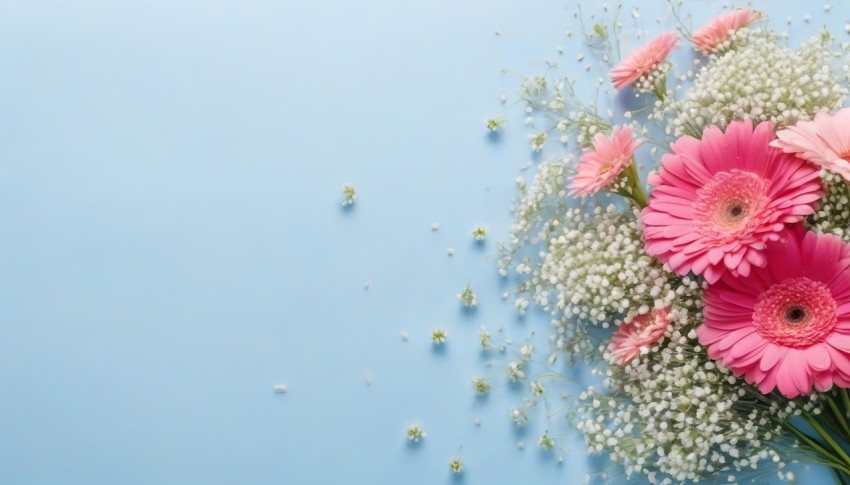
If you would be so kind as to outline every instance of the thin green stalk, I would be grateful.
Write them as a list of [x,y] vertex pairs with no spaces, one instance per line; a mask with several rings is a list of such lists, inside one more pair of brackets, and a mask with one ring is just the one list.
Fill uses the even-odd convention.
[[839,482],[843,485],[848,485],[848,482],[843,473],[837,469],[833,468],[833,472],[836,476]]
[[850,458],[844,450],[832,437],[810,414],[804,412],[803,416],[806,420],[815,430],[833,449],[843,461],[844,465],[850,466]]
[[821,446],[811,438],[798,429],[794,426],[787,422],[784,422],[785,426],[801,440],[812,449],[828,460],[830,467],[839,468],[846,471],[846,469],[839,462],[837,457]]
[[636,166],[636,162],[633,157],[624,171],[624,175],[626,179],[627,187],[617,191],[620,195],[632,199],[639,209],[646,207],[647,203],[646,197],[641,187],[640,177],[639,177]]
[[835,417],[841,429],[844,433],[843,437],[845,441],[850,440],[850,428],[842,412],[832,396],[828,394],[827,398],[827,402]]
[[839,388],[839,394],[844,407],[844,412],[846,413],[850,412],[850,397],[846,388]]
[[666,76],[662,76],[656,83],[652,91],[655,96],[659,100],[663,102],[666,96]]

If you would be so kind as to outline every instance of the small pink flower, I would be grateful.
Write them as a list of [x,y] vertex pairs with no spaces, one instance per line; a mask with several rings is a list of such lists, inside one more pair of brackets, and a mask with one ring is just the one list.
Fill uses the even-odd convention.
[[620,89],[633,83],[641,77],[666,60],[671,51],[678,45],[679,37],[674,33],[667,32],[661,34],[651,41],[638,48],[611,70],[610,76],[615,89]]
[[695,49],[705,53],[711,52],[730,37],[731,33],[739,30],[747,26],[760,18],[760,13],[745,9],[741,9],[721,15],[710,21],[694,33],[692,39]]
[[613,362],[621,366],[626,364],[640,353],[641,349],[648,347],[662,339],[669,324],[668,308],[637,316],[629,323],[622,323],[614,335],[608,347]]
[[706,129],[701,140],[688,136],[681,137],[671,145],[671,152],[662,156],[662,173],[650,176],[649,183],[654,186],[649,204],[642,212],[645,250],[683,276],[691,272],[703,276],[710,283],[717,282],[724,273],[729,272],[734,276],[748,276],[752,267],[763,267],[767,263],[764,254],[766,242],[779,240],[786,224],[792,224],[813,213],[815,202],[823,196],[823,189],[816,167],[768,145],[774,138],[773,126],[767,121],[755,126],[748,120],[731,122],[724,133],[714,125]]
[[747,278],[737,278],[727,272],[716,284],[711,284],[704,294],[704,323],[696,330],[700,343],[707,347],[709,357],[720,361],[736,375],[757,386],[765,395],[777,388],[782,395],[791,398],[811,393],[813,388],[823,392],[834,385],[845,388],[850,387],[850,246],[836,236],[804,231],[800,225],[788,231],[783,243],[770,243],[764,254],[768,264],[763,268],[755,268]]
[[571,191],[569,196],[589,196],[612,184],[624,169],[630,164],[633,153],[642,141],[632,139],[632,130],[628,127],[623,127],[615,130],[609,138],[600,133],[595,136],[593,149],[584,151],[577,166],[577,172],[570,185]]
[[833,114],[821,113],[817,114],[813,121],[800,122],[793,126],[776,132],[778,139],[773,141],[771,145],[781,149],[787,153],[793,153],[827,170],[841,175],[845,180],[850,181],[850,129],[850,108],[845,108]]

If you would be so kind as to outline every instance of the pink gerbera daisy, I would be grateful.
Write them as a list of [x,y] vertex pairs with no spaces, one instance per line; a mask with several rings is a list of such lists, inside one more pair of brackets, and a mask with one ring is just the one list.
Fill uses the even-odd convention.
[[661,174],[650,176],[649,183],[654,186],[649,204],[642,212],[645,250],[682,275],[692,272],[703,275],[710,284],[716,281],[728,270],[734,275],[748,275],[752,266],[761,267],[766,264],[764,252],[766,242],[779,239],[786,224],[793,223],[814,212],[813,204],[824,194],[816,167],[768,145],[775,135],[770,122],[763,122],[754,128],[749,120],[731,122],[724,133],[714,125],[706,129],[701,140],[688,136],[681,137],[671,145],[671,152],[663,156]]
[[668,309],[662,309],[634,317],[631,322],[621,324],[613,337],[608,347],[613,363],[623,366],[640,353],[641,348],[647,348],[662,339],[669,324]]
[[642,76],[651,72],[653,68],[665,61],[672,50],[678,45],[679,37],[674,33],[667,32],[660,35],[648,43],[638,48],[611,70],[610,75],[613,85],[618,90],[625,86],[633,83]]
[[773,141],[771,145],[779,148],[788,153],[795,153],[800,157],[818,165],[825,169],[841,175],[845,180],[850,181],[850,128],[850,108],[845,108],[833,114],[821,113],[817,114],[813,121],[800,122],[793,126],[776,132],[778,139]]
[[635,150],[643,141],[632,139],[632,131],[628,126],[614,130],[610,138],[598,133],[595,138],[593,148],[582,155],[577,166],[577,172],[571,183],[571,196],[589,196],[612,184],[620,174],[631,162],[631,158]]
[[833,386],[850,387],[850,246],[836,236],[805,231],[799,226],[790,231],[784,243],[769,243],[764,255],[769,264],[763,268],[756,268],[747,278],[736,278],[729,274],[724,275],[718,283],[709,286],[704,295],[704,322],[697,330],[700,343],[706,346],[710,357],[717,360],[766,394],[775,389],[788,398],[811,393],[813,387],[823,392]]
[[749,25],[760,17],[760,13],[745,9],[741,9],[721,15],[710,21],[694,33],[692,40],[695,48],[700,51],[707,53],[711,52],[721,44],[730,38],[731,33]]

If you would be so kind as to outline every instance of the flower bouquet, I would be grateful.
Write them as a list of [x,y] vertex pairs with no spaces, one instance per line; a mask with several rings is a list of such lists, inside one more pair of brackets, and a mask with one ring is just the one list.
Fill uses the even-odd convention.
[[[847,46],[824,30],[795,49],[784,34],[771,29],[768,14],[748,9],[728,10],[693,32],[680,21],[677,32],[664,33],[627,52],[619,43],[630,36],[616,12],[612,20],[606,11],[580,35],[595,64],[578,55],[587,71],[603,65],[609,74],[596,83],[600,92],[609,92],[607,112],[577,93],[574,76],[559,76],[553,63],[545,76],[525,78],[520,92],[532,126],[531,148],[537,152],[554,137],[564,153],[540,160],[532,183],[520,177],[510,241],[500,247],[499,272],[519,277],[517,308],[523,313],[530,304],[548,313],[552,321],[550,365],[559,360],[591,363],[602,381],[581,391],[572,416],[591,453],[607,454],[630,477],[643,474],[651,483],[674,483],[720,477],[730,482],[770,476],[793,479],[785,464],[804,460],[832,467],[839,483],[850,483],[850,117],[850,109],[842,108],[847,90]],[[529,352],[524,346],[522,355],[505,367],[511,380],[525,379]],[[531,382],[531,407],[544,392],[539,380]],[[511,412],[517,424],[523,424],[527,408]],[[502,129],[501,117],[488,120],[490,130]],[[674,55],[689,56],[690,65],[673,63]],[[682,18],[677,7],[671,6],[674,17]]]

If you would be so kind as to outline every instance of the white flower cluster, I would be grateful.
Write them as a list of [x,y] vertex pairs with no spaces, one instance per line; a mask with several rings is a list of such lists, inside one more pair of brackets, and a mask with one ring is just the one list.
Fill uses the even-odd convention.
[[648,313],[652,309],[661,309],[671,305],[676,298],[676,288],[670,280],[671,274],[663,270],[661,264],[645,253],[635,217],[629,217],[612,204],[604,210],[598,206],[591,215],[581,209],[571,209],[565,215],[560,231],[551,237],[538,274],[532,273],[532,282],[535,302],[547,311],[554,310],[582,321],[600,325],[606,329],[610,322],[634,309],[640,314]]
[[577,426],[585,436],[588,449],[593,453],[609,453],[612,459],[624,465],[627,476],[636,473],[648,476],[651,483],[680,483],[733,472],[740,478],[746,474],[764,473],[758,466],[763,463],[781,470],[795,450],[789,449],[782,453],[776,438],[782,435],[785,419],[803,410],[811,412],[818,408],[817,395],[803,405],[793,401],[780,402],[739,381],[726,369],[710,360],[698,344],[694,330],[685,335],[683,331],[673,331],[670,337],[644,357],[634,360],[624,367],[611,367],[606,370],[605,393],[591,388],[580,395],[582,403],[578,413],[583,418]]
[[736,47],[718,55],[713,55],[697,74],[692,87],[681,101],[669,104],[667,108],[674,116],[667,128],[668,134],[700,136],[705,128],[713,124],[724,128],[732,120],[750,118],[758,122],[768,120],[779,126],[786,126],[808,119],[816,113],[834,109],[840,106],[847,91],[841,84],[841,77],[829,64],[838,54],[830,49],[831,38],[824,34],[808,40],[797,52],[779,44],[775,34],[757,30],[742,29],[736,33],[731,41]]
[[672,69],[672,64],[668,62],[663,62],[655,67],[635,81],[634,86],[636,97],[643,93],[657,93],[662,99],[666,93],[666,80],[668,72]]
[[568,174],[567,164],[573,159],[568,158],[558,161],[544,161],[539,164],[531,187],[528,186],[524,178],[518,177],[517,182],[519,197],[511,206],[515,217],[510,232],[508,245],[499,244],[500,256],[497,262],[500,274],[505,278],[515,259],[523,256],[522,251],[544,240],[548,240],[547,235],[558,227],[552,221],[567,210],[567,201],[566,181]]
[[821,200],[819,209],[807,220],[811,229],[818,232],[835,234],[850,243],[850,187],[841,176],[827,171],[822,171],[822,177],[826,191],[826,196]]

